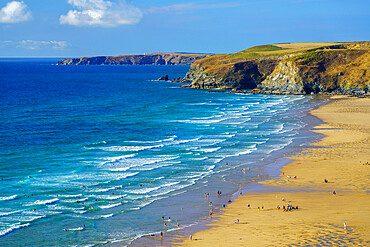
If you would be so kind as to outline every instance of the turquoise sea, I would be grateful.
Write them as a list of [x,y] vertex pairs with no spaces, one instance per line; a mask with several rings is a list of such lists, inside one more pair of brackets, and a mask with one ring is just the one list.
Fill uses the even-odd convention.
[[[314,120],[305,113],[323,102],[307,96],[250,95],[223,93],[211,93],[206,90],[181,88],[179,83],[151,81],[166,74],[172,78],[184,76],[190,66],[56,66],[58,59],[0,59],[0,246],[91,246],[110,243],[126,245],[139,236],[191,226],[207,218],[210,207],[203,193],[209,193],[215,207],[221,207],[247,184],[267,176],[263,167],[274,163],[281,154],[305,145],[316,137],[305,130]],[[161,217],[170,218],[165,229]],[[222,196],[217,196],[217,191],[222,191]]]

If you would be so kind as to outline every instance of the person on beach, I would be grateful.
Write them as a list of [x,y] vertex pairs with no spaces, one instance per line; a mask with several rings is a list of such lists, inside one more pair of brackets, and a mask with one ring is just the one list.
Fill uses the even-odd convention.
[[336,195],[336,193],[337,192],[333,191],[333,195]]
[[161,230],[160,235],[162,241],[163,238],[163,232]]
[[324,182],[327,183],[328,183],[328,181],[325,177]]

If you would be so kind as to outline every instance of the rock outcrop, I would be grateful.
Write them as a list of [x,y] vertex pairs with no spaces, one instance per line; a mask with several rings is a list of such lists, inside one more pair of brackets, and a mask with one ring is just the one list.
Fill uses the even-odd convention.
[[256,87],[272,72],[280,60],[268,58],[268,59],[261,58],[256,60],[233,63],[218,67],[216,65],[216,70],[220,68],[221,71],[213,71],[209,71],[209,68],[205,67],[198,63],[192,65],[188,73],[186,74],[185,79],[192,81],[192,88],[206,88],[210,89],[214,88],[231,89],[252,89]]
[[111,56],[85,57],[76,58],[70,59],[63,59],[58,62],[58,65],[190,65],[195,61],[209,56],[212,54],[199,54],[177,53],[152,53],[145,55],[133,55]]
[[251,48],[235,54],[217,55],[198,60],[193,64],[184,79],[193,81],[189,87],[198,88],[211,88],[240,90],[247,89],[259,89],[254,91],[280,94],[294,94],[327,93],[348,94],[355,93],[366,94],[370,85],[370,76],[368,71],[370,67],[370,42],[352,42],[350,43],[332,43],[284,44],[260,46]]
[[169,76],[168,75],[164,75],[166,76],[163,76],[156,80],[159,81],[168,81],[169,80]]
[[190,81],[185,79],[181,79],[180,77],[170,80],[168,75],[164,75],[166,76],[163,76],[159,78],[156,80],[154,81],[168,81],[182,83],[187,83],[192,81]]

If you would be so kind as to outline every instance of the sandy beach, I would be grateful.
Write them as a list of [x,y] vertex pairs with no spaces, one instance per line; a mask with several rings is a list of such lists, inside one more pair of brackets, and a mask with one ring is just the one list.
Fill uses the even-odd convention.
[[[263,186],[262,191],[257,193],[246,193],[240,196],[223,211],[211,224],[212,228],[195,233],[191,238],[180,239],[183,246],[327,246],[370,246],[370,197],[369,193],[370,149],[369,141],[370,137],[370,98],[359,98],[340,96],[333,96],[329,103],[310,113],[323,120],[324,124],[314,127],[312,131],[323,133],[325,137],[297,155],[289,158],[293,161],[283,168],[279,177],[273,178],[260,182]],[[289,205],[299,209],[286,210]]]

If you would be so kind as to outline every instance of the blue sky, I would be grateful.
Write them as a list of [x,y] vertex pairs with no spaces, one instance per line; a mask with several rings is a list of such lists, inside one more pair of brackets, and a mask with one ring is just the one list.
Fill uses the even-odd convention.
[[200,52],[215,53],[233,53],[257,45],[274,43],[291,42],[361,41],[370,39],[370,0],[231,0],[227,1],[215,0],[126,0],[23,0],[18,1],[8,0],[0,0],[0,57],[70,57],[104,55],[138,54],[162,51]]

